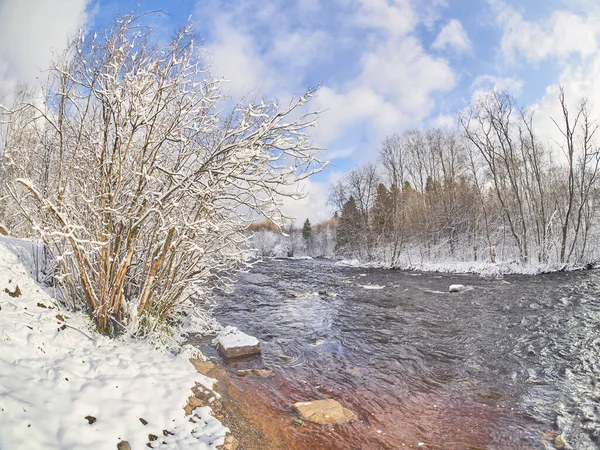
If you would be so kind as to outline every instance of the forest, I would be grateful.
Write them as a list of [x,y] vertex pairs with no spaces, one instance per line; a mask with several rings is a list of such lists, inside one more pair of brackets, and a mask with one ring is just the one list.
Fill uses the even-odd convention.
[[457,262],[510,263],[520,267],[543,267],[555,270],[573,266],[593,265],[600,257],[598,229],[598,200],[600,157],[597,136],[598,124],[586,99],[581,100],[575,110],[570,111],[562,89],[559,98],[563,116],[552,119],[563,140],[546,144],[535,130],[535,114],[517,105],[516,101],[508,92],[492,91],[482,95],[457,116],[457,126],[453,128],[430,128],[409,130],[387,136],[380,147],[378,160],[355,167],[341,180],[330,187],[329,199],[335,213],[330,221],[317,225],[309,235],[289,227],[280,238],[262,235],[255,238],[255,246],[260,255],[294,253],[352,259],[394,267],[420,267],[427,263],[442,262],[450,265]]

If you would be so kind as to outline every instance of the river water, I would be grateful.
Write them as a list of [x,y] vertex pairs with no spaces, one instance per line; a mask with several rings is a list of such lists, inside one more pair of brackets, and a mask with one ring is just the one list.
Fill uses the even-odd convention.
[[[231,370],[243,367],[267,367],[274,370],[275,377],[253,381],[273,408],[291,415],[291,403],[333,397],[357,414],[358,420],[354,424],[326,428],[306,426],[296,428],[303,448],[385,449],[390,448],[458,449],[549,449],[561,444],[556,435],[562,433],[566,449],[586,450],[600,448],[600,385],[597,389],[595,377],[600,375],[600,276],[594,271],[563,273],[535,276],[506,276],[501,278],[340,267],[329,261],[271,261],[261,263],[240,277],[232,294],[220,293],[214,312],[220,323],[233,325],[262,340],[262,356],[229,366]],[[460,293],[447,293],[450,284],[465,284],[469,289]]]

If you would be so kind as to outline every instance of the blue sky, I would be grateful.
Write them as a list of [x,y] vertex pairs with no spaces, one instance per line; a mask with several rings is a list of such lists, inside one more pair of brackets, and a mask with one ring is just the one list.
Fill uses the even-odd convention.
[[285,202],[286,211],[301,220],[308,215],[314,222],[326,218],[329,213],[326,203],[327,186],[358,163],[375,159],[384,136],[410,128],[451,124],[454,113],[464,108],[478,92],[492,88],[511,90],[521,104],[538,110],[539,128],[550,137],[553,131],[548,117],[557,115],[556,93],[560,82],[573,102],[586,95],[594,103],[600,102],[600,56],[598,50],[600,30],[600,2],[593,0],[269,0],[194,0],[0,0],[0,89],[7,89],[18,80],[33,80],[52,54],[50,50],[60,50],[67,35],[80,28],[102,28],[116,15],[136,11],[163,10],[148,20],[163,34],[191,18],[208,51],[214,74],[230,80],[224,88],[234,99],[251,91],[272,99],[286,99],[320,83],[321,86],[313,107],[324,110],[314,141],[329,150],[325,156],[332,165],[303,186],[309,197],[298,203]]

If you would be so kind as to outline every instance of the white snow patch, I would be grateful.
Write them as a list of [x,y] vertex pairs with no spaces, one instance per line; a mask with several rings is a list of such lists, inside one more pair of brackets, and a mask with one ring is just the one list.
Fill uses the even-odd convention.
[[259,344],[258,339],[240,331],[236,327],[228,326],[218,333],[213,341],[214,345],[219,344],[226,350],[231,348],[251,346],[255,346]]
[[383,285],[368,284],[364,285],[358,285],[364,289],[373,290],[380,290],[385,288],[385,286]]
[[[351,260],[343,260],[336,262],[336,266],[344,266],[368,269],[373,268],[396,269],[408,271],[449,273],[462,274],[462,273],[477,274],[487,277],[492,277],[513,274],[535,275],[549,272],[578,270],[582,269],[582,266],[571,264],[567,265],[560,263],[530,263],[526,264],[516,261],[493,263],[482,261],[458,261],[452,260],[437,262],[410,263],[405,261],[392,265],[387,262],[380,261],[362,262],[356,259]],[[410,274],[417,277],[421,274]]]
[[361,267],[361,262],[357,259],[353,259],[349,260],[341,260],[335,263],[336,266],[358,267]]
[[[0,448],[7,450],[19,448],[44,449],[71,448],[115,449],[120,440],[127,440],[133,449],[146,448],[149,433],[160,437],[151,444],[152,448],[175,449],[187,448],[212,449],[223,443],[228,430],[210,415],[210,408],[196,408],[193,423],[183,410],[195,382],[211,389],[215,381],[196,372],[189,360],[189,349],[176,356],[159,352],[146,342],[111,339],[98,334],[85,314],[68,312],[58,309],[56,301],[31,278],[36,267],[35,259],[28,250],[37,248],[31,242],[3,238],[0,243]],[[10,297],[4,290],[14,291],[17,285],[23,294],[19,297]],[[97,420],[90,425],[85,416],[92,416]],[[163,430],[169,430],[173,435],[163,436]],[[140,418],[148,422],[144,427]]]
[[465,290],[466,288],[464,285],[460,284],[454,284],[449,286],[448,292],[453,293],[461,292]]

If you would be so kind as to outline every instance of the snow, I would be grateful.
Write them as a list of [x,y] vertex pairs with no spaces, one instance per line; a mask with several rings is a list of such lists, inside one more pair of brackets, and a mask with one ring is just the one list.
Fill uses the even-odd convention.
[[386,262],[380,261],[362,262],[356,258],[350,260],[341,260],[336,262],[336,266],[360,268],[368,269],[369,268],[391,268],[408,271],[451,273],[459,274],[463,273],[476,274],[489,277],[513,274],[536,275],[543,273],[562,271],[580,270],[583,267],[573,264],[566,265],[561,263],[532,263],[524,264],[518,261],[493,263],[482,261],[459,261],[451,260],[435,262],[409,263],[405,261],[392,266]]
[[464,285],[460,284],[454,284],[449,286],[449,292],[452,293],[464,291],[466,289]]
[[[98,334],[85,314],[64,311],[46,290],[36,283],[32,277],[38,268],[30,250],[38,248],[35,243],[2,238],[0,245],[0,446],[3,450],[20,449],[67,449],[86,448],[114,450],[121,440],[127,440],[133,449],[146,448],[151,433],[159,437],[150,444],[152,448],[175,449],[212,449],[223,443],[228,429],[210,415],[210,407],[196,408],[191,422],[183,410],[196,382],[210,389],[215,381],[196,372],[189,360],[190,348],[176,355],[160,352],[146,342],[111,339]],[[4,289],[14,292],[17,284],[23,295],[12,298]],[[92,424],[88,423],[87,415],[96,419]],[[147,421],[145,426],[140,419]]]
[[255,346],[259,344],[258,339],[254,337],[239,331],[236,327],[228,326],[218,333],[213,342],[220,344],[225,350],[238,347]]
[[381,285],[371,284],[368,284],[364,285],[358,285],[364,289],[371,290],[380,290],[385,288],[385,286]]
[[336,262],[335,265],[338,266],[355,267],[359,267],[363,266],[359,260],[357,259],[353,259],[349,260],[341,260]]

